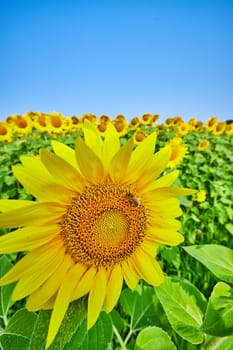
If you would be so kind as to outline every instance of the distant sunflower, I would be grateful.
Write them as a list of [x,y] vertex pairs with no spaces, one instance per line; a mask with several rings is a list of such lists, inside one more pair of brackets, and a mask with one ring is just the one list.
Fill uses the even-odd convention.
[[199,151],[202,151],[208,148],[210,144],[211,143],[207,140],[203,140],[201,141],[200,141],[197,147]]
[[171,149],[167,147],[154,154],[156,136],[154,132],[133,150],[133,139],[120,148],[119,136],[110,122],[104,140],[99,134],[94,125],[85,120],[84,127],[84,142],[81,136],[77,138],[75,150],[56,141],[52,142],[55,154],[42,149],[39,157],[21,156],[22,166],[13,166],[14,174],[27,190],[40,200],[38,202],[22,200],[0,200],[0,227],[13,228],[21,227],[12,232],[0,237],[0,253],[7,253],[21,251],[29,251],[0,281],[1,286],[18,281],[12,296],[13,300],[18,300],[28,296],[26,307],[32,311],[51,308],[52,312],[47,336],[46,349],[53,342],[70,302],[88,294],[87,327],[91,328],[96,321],[103,306],[108,314],[118,302],[124,280],[131,289],[135,288],[141,278],[151,285],[159,285],[164,279],[159,263],[155,259],[157,244],[177,245],[183,241],[183,236],[176,231],[180,228],[180,222],[174,219],[182,214],[177,197],[192,194],[194,190],[170,187],[179,174],[176,170],[156,180],[167,167],[170,157]]
[[170,159],[169,160],[168,167],[173,168],[180,164],[183,159],[187,154],[188,152],[187,145],[183,143],[182,144],[182,139],[179,137],[175,137],[168,142],[167,141],[166,147],[170,147],[171,149]]
[[4,122],[1,122],[0,120],[0,141],[5,141],[10,142],[12,139],[12,128],[8,123]]

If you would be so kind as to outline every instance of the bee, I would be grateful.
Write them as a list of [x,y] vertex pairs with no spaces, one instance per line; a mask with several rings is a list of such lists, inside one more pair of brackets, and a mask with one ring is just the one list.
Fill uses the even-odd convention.
[[130,200],[134,203],[135,207],[137,207],[141,205],[141,203],[140,199],[136,197],[133,193],[129,192],[128,197],[129,195]]

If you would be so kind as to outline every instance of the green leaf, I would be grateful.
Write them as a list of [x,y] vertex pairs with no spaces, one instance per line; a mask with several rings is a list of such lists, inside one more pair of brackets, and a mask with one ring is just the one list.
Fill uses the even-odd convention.
[[153,287],[142,286],[138,286],[136,290],[132,292],[129,288],[124,289],[121,295],[120,300],[120,304],[122,307],[125,314],[131,316],[131,327],[134,329],[140,329],[147,326],[156,325],[158,321],[158,316],[155,309],[153,300],[154,292]]
[[170,339],[168,335],[165,331],[158,327],[148,327],[140,331],[136,340],[136,345],[135,350],[176,350],[176,346],[175,345]]
[[111,342],[113,333],[112,328],[112,320],[110,316],[104,312],[101,312],[100,316],[94,326],[87,332],[87,323],[85,318],[76,330],[71,339],[64,348],[64,350],[103,350],[107,349],[109,343]]
[[209,300],[206,312],[202,329],[203,329],[205,333],[217,336],[223,336],[232,335],[233,331],[233,290],[230,286],[223,282],[218,282],[215,286]]
[[[15,286],[15,283],[11,284],[6,286],[0,287],[0,316],[6,316],[10,306],[12,305],[11,296],[12,293]],[[0,259],[0,277],[2,277],[8,271],[9,271],[12,266],[12,265],[7,257],[8,256],[3,255]]]
[[[82,298],[70,304],[58,333],[53,343],[48,349],[51,350],[63,349],[66,343],[69,342],[77,327],[83,320],[86,316],[86,298]],[[40,311],[39,316],[33,332],[30,344],[30,350],[44,350],[47,334],[51,311]]]
[[221,245],[213,244],[207,244],[203,245],[196,245],[187,247],[183,247],[186,252],[195,258],[208,268],[216,277],[226,282],[233,283],[233,250],[230,249]]
[[37,317],[35,313],[27,311],[26,309],[20,309],[13,315],[8,324],[7,327],[0,337],[0,342],[4,350],[25,350],[29,349],[29,343],[30,339]]
[[191,287],[188,291],[181,282],[176,279],[166,278],[164,283],[162,283],[159,287],[155,287],[156,293],[164,309],[168,319],[173,329],[183,338],[193,344],[198,344],[202,343],[203,339],[203,334],[200,328],[202,324],[202,318],[203,314],[200,308],[197,303],[196,297],[194,293],[191,293]]
[[233,224],[229,223],[227,224],[225,225],[227,226],[225,226],[228,231],[233,235]]

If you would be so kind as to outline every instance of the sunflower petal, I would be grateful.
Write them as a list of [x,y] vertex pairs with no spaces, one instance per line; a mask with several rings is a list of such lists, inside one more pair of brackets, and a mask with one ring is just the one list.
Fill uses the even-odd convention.
[[128,261],[126,260],[122,262],[122,273],[125,280],[128,286],[131,290],[134,290],[136,287],[139,281],[139,277],[130,259],[128,259]]
[[40,226],[42,227],[37,227],[31,226],[19,229],[12,232],[6,234],[0,237],[0,254],[4,254],[28,250],[31,250],[40,246],[48,242],[58,235],[60,230],[60,225],[53,225],[52,226],[46,227]]
[[119,137],[115,128],[112,124],[113,123],[109,123],[107,127],[107,129],[104,140],[103,149],[103,162],[106,170],[108,170],[112,159],[114,155],[118,152],[120,148],[120,144]]
[[64,213],[64,209],[56,204],[58,203],[35,203],[33,204],[5,212],[0,214],[0,227],[7,228],[13,228],[17,227],[39,225],[37,226],[52,225],[58,223]]
[[72,300],[76,300],[80,298],[89,292],[90,289],[97,271],[95,266],[92,266],[86,271],[76,285],[72,296]]
[[36,311],[41,309],[44,307],[42,307],[58,290],[68,270],[73,263],[71,258],[69,255],[65,255],[64,260],[59,263],[56,270],[54,272],[46,282],[42,284],[39,288],[32,292],[27,300],[27,302],[26,306],[29,311]]
[[113,181],[118,182],[124,181],[125,179],[131,155],[132,155],[132,151],[134,143],[132,138],[126,142],[124,146],[120,148],[118,152],[116,153],[112,159],[109,171],[111,177]]
[[40,266],[37,270],[30,273],[24,274],[19,280],[13,292],[12,296],[12,300],[16,301],[22,299],[28,295],[41,286],[44,282],[50,278],[50,277],[55,271],[60,262],[64,260],[65,249],[58,250],[54,249],[53,253],[54,253],[52,257],[48,255],[47,259],[44,259],[43,264],[41,261]]
[[116,264],[113,268],[110,274],[109,279],[107,283],[106,295],[105,302],[105,309],[107,313],[111,312],[114,306],[116,305],[121,293],[123,281],[123,278],[121,270],[120,265]]
[[7,211],[16,209],[24,207],[29,205],[35,203],[35,202],[27,200],[23,200],[5,199],[1,199],[0,202],[0,212],[5,212]]
[[168,187],[172,185],[177,178],[179,174],[179,171],[177,170],[175,170],[163,176],[151,184],[152,185],[147,186],[147,190],[148,192],[158,188],[164,187]]
[[67,203],[67,196],[70,196],[68,189],[67,189],[59,184],[54,183],[54,180],[50,174],[49,174],[44,166],[44,172],[40,171],[37,171],[37,168],[27,168],[20,166],[12,166],[13,173],[21,184],[27,189],[27,191],[37,198],[41,200],[47,201],[56,200],[61,202],[65,200]]
[[154,181],[166,168],[168,164],[170,157],[171,152],[170,148],[165,148],[165,147],[153,155],[152,160],[151,159],[149,164],[147,162],[148,166],[140,180],[137,185],[138,189],[144,192],[148,189],[146,188],[151,185],[151,182],[155,182]]
[[134,264],[137,271],[140,276],[148,283],[152,285],[156,286],[162,283],[164,279],[163,273],[157,261],[142,249],[142,247],[139,247],[135,253],[133,257]]
[[184,237],[178,232],[172,229],[166,228],[158,228],[150,227],[152,228],[148,228],[147,238],[152,240],[154,242],[161,243],[159,244],[164,244],[172,246],[178,245],[184,241]]
[[63,159],[55,154],[51,153],[46,150],[41,150],[40,154],[41,158],[42,161],[46,168],[53,177],[60,183],[71,190],[81,192],[83,189],[84,180],[82,176],[77,172],[75,168]]
[[156,140],[157,136],[156,133],[152,133],[140,143],[132,153],[128,169],[127,181],[129,182],[133,182],[137,181],[138,178],[141,177],[145,170],[146,166],[151,160],[154,153]]
[[107,277],[107,273],[105,269],[101,267],[96,274],[92,285],[89,293],[88,302],[88,310],[87,325],[87,329],[90,329],[95,323],[99,315],[105,299],[106,291]]
[[74,264],[69,271],[65,277],[59,289],[54,306],[50,320],[47,338],[46,343],[46,350],[50,346],[54,339],[58,331],[66,312],[71,301],[71,297],[75,286],[75,281],[79,279],[81,275],[85,272],[86,267],[80,264]]
[[105,174],[103,165],[100,159],[85,143],[79,136],[76,141],[76,156],[77,162],[80,168],[82,173],[86,179],[92,183],[97,184],[103,182],[104,176]]
[[101,138],[101,137],[96,129],[96,127],[88,120],[84,120],[83,130],[84,134],[85,142],[89,148],[93,150],[100,159],[102,156],[103,142]]
[[54,140],[50,142],[52,143],[51,144],[53,149],[56,155],[57,155],[63,159],[64,159],[75,168],[80,171],[80,170],[76,161],[76,159],[75,150],[64,144]]
[[29,274],[33,274],[40,270],[40,268],[48,263],[50,259],[60,251],[63,252],[64,250],[63,242],[59,240],[55,240],[46,244],[35,249],[29,253],[25,256],[10,269],[0,280],[0,286],[4,285],[9,284],[18,280],[25,275]]

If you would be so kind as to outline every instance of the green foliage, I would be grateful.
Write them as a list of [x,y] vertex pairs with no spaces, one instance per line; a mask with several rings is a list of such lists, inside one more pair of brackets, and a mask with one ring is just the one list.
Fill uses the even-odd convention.
[[[183,211],[181,232],[185,238],[183,246],[175,247],[159,246],[158,259],[167,276],[165,282],[158,287],[154,288],[141,281],[133,292],[124,285],[118,305],[109,315],[103,311],[94,327],[87,332],[86,325],[86,298],[71,303],[57,335],[49,350],[148,350],[152,349],[165,350],[231,350],[233,342],[233,193],[233,137],[228,135],[214,136],[205,131],[189,133],[183,137],[183,142],[187,144],[189,153],[177,167],[180,171],[180,175],[174,186],[206,190],[206,200],[200,204],[195,195],[180,199]],[[0,287],[0,348],[4,350],[44,350],[51,312],[43,310],[37,313],[28,312],[22,302],[13,303],[10,298],[15,284]],[[10,167],[20,163],[21,155],[37,155],[40,148],[51,150],[51,134],[37,131],[36,137],[24,139],[22,138],[8,144],[0,144],[0,188],[1,198],[34,199],[31,195],[17,182]],[[4,275],[23,253],[0,257],[0,276]],[[169,131],[163,130],[159,135],[156,147],[156,151],[175,135],[175,131],[169,128]],[[80,131],[75,134],[60,136],[55,139],[73,147],[77,135],[83,133]],[[211,146],[203,151],[198,151],[197,146],[201,140],[208,140]],[[129,134],[121,138],[122,145],[128,140]],[[149,135],[154,129],[142,127]],[[8,230],[1,230],[1,234],[5,234]]]

